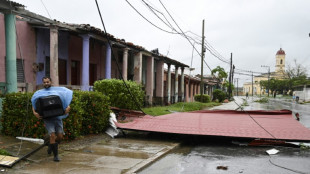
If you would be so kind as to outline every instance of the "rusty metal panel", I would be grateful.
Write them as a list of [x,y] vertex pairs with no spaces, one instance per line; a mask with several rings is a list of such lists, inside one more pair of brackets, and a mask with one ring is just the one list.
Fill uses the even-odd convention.
[[116,124],[118,128],[134,130],[183,134],[201,135],[220,136],[232,137],[253,138],[287,140],[291,140],[310,141],[310,130],[305,127],[292,117],[292,112],[287,110],[267,111],[238,111],[216,110],[214,111],[204,111],[177,113],[154,117],[148,115],[136,117],[132,117],[128,120],[124,122]]

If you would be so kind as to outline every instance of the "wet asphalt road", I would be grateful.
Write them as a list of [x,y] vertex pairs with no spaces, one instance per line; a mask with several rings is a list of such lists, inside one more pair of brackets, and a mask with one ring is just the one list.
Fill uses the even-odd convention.
[[[141,174],[199,174],[212,173],[210,174],[233,173],[260,174],[282,174],[305,173],[310,174],[310,149],[306,150],[295,147],[272,146],[266,147],[256,147],[242,146],[239,144],[233,144],[232,142],[245,142],[249,141],[245,139],[239,140],[226,138],[202,137],[196,136],[198,137],[188,137],[182,142],[180,147],[172,151],[167,155],[138,173]],[[300,122],[306,127],[310,128],[310,105],[303,105],[294,103],[290,100],[272,99],[268,103],[264,104],[256,103],[251,98],[248,100],[249,106],[244,107],[245,110],[275,110],[288,109],[293,111],[293,113],[297,112],[301,115]],[[279,150],[278,154],[269,156],[265,151],[273,148]]]

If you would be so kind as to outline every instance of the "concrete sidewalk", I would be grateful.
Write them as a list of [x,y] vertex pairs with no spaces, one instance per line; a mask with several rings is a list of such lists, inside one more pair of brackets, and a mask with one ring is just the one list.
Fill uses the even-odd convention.
[[[16,164],[11,168],[0,167],[0,173],[37,174],[45,173],[46,174],[65,173],[69,174],[86,173],[107,173],[111,174],[134,173],[140,170],[158,158],[167,153],[172,149],[178,146],[178,143],[170,141],[151,138],[148,138],[148,134],[144,133],[131,132],[126,138],[119,138],[113,139],[107,135],[99,135],[89,136],[67,143],[60,144],[60,162],[53,162],[53,156],[47,154],[47,147],[45,147],[25,160]],[[0,136],[1,148],[13,153],[18,152],[18,150],[21,142],[14,138]],[[39,145],[23,141],[21,150],[19,156],[21,156]]]
[[222,105],[216,106],[210,109],[211,110],[236,110],[241,107],[243,103],[243,99],[244,101],[245,97],[239,97],[235,96],[234,99],[234,101],[231,101],[227,103],[223,103]]

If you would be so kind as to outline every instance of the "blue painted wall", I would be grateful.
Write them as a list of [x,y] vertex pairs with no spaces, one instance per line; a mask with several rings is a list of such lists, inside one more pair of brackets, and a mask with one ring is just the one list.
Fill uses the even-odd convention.
[[[37,29],[36,39],[37,51],[37,58],[36,63],[44,63],[44,70],[42,71],[38,71],[37,73],[36,84],[38,85],[42,84],[42,79],[45,75],[46,65],[45,61],[46,57],[50,57],[50,30],[48,29]],[[58,55],[59,59],[69,60],[68,59],[68,46],[69,34],[66,32],[59,31],[58,36]],[[67,79],[69,79],[69,74],[67,70]],[[69,64],[67,61],[67,69],[69,69]]]

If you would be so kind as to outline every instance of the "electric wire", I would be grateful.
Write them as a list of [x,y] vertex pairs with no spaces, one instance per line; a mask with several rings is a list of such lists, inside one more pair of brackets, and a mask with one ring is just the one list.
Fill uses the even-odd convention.
[[253,118],[250,114],[251,113],[249,113],[245,110],[234,100],[233,100],[236,105],[244,112],[259,126],[260,127],[272,137],[275,139],[278,139],[276,137],[267,130]]
[[[176,32],[176,34],[179,34],[183,36],[183,34],[177,31],[172,25],[163,13],[153,7],[147,3],[143,0],[141,1],[145,4],[143,5],[146,5],[153,14],[159,19],[167,26],[172,30]],[[156,12],[160,13],[164,18],[167,22],[167,23],[159,16],[158,16]],[[196,40],[191,37],[187,35],[187,37],[193,41],[193,42],[197,42]]]
[[[231,64],[230,63],[230,61],[225,58],[216,50],[214,48],[206,39],[204,39],[205,42],[205,46],[210,53],[215,57],[219,59],[221,61],[225,63]],[[196,37],[200,38],[202,37],[197,34],[191,31],[187,31],[189,32],[196,36]],[[197,42],[201,45],[203,43]]]
[[[172,16],[164,5],[161,1],[159,1],[164,8],[167,13],[179,29],[182,32],[178,32],[172,25],[163,13],[158,10],[152,6],[144,0],[141,0],[158,19],[159,19],[167,26],[172,30],[176,32],[173,34],[179,34],[188,40],[193,47],[193,43],[196,43],[201,45],[202,43],[196,39],[190,36],[185,34],[176,22]],[[225,58],[205,39],[205,49],[209,51],[211,55],[223,62],[229,64],[230,64],[230,61]],[[147,18],[142,15],[135,7],[126,0],[132,8],[136,10],[137,13],[145,19],[147,20]],[[156,12],[161,14],[165,19],[167,22],[167,23],[159,16],[156,13]],[[191,33],[197,37],[202,37],[198,35],[191,31],[186,31],[189,33]],[[211,69],[209,65],[205,62],[205,63],[210,70],[211,72]],[[195,49],[197,53],[201,56],[197,49]],[[260,72],[256,72],[254,73],[258,73]],[[242,70],[245,71],[247,70]]]
[[282,166],[279,165],[274,163],[273,161],[272,163],[271,157],[269,154],[270,159],[269,157],[269,162],[273,165],[278,167],[281,168],[291,171],[295,173],[304,174],[310,174],[305,172],[304,172],[292,169]]
[[[193,44],[185,34],[183,31],[176,22],[169,12],[161,1],[162,0],[159,0],[159,1],[164,8],[166,12],[167,12],[170,17],[174,22],[179,29],[182,33],[182,34],[189,42],[195,49],[197,53],[201,56],[201,55],[197,49],[195,48]],[[205,63],[208,67],[210,70],[211,72],[212,70],[211,69],[204,59],[203,59]]]
[[[168,19],[167,21],[167,19],[163,13],[158,10],[155,9],[143,0],[142,1],[149,9],[155,16],[159,19],[167,26],[173,30],[176,31],[173,27],[169,21]],[[156,12],[160,13],[160,14],[166,19],[167,23],[161,18],[158,16]]]
[[50,19],[52,20],[51,16],[44,3],[43,0],[41,0],[41,2],[43,5]]
[[[188,84],[190,84],[191,78],[191,73],[193,58],[194,48],[194,44],[193,47],[192,52],[191,63],[190,67],[189,71],[190,69],[189,76],[189,80]],[[181,109],[181,111],[183,111],[185,103],[184,101]],[[191,97],[192,97],[192,96],[191,95]]]
[[[152,12],[158,18],[167,26],[171,28],[171,29],[176,32],[172,34],[179,34],[188,40],[193,47],[193,43],[197,43],[201,45],[201,43],[197,41],[193,38],[187,35],[183,31],[176,22],[167,9],[161,1],[160,2],[170,17],[174,22],[181,32],[181,33],[176,30],[165,16],[164,14],[147,3],[143,0],[142,1]],[[215,57],[219,59],[221,61],[229,64],[229,61],[226,60],[207,42],[205,45],[206,49]],[[127,3],[142,17],[149,22],[151,22],[145,18],[135,7],[126,0]],[[162,15],[163,15],[168,24],[153,11],[155,10]],[[210,71],[212,71],[209,65],[204,61]],[[201,55],[195,47],[196,52],[201,56]],[[155,24],[152,25],[158,28]],[[194,33],[190,31],[189,31],[187,32]]]
[[138,108],[140,110],[145,114],[145,113],[142,109],[138,102],[137,103],[137,99],[134,97],[125,81],[122,75],[122,70],[121,72],[119,64],[114,55],[114,52],[113,51],[111,42],[107,34],[107,31],[105,27],[99,6],[97,0],[95,0],[98,12],[100,17],[101,23],[102,23],[106,38],[109,45],[111,49],[112,56],[115,61],[117,68],[119,72],[119,74],[123,82],[123,83],[131,96]]
[[179,34],[177,33],[171,32],[163,29],[159,27],[150,21],[139,12],[128,0],[125,1],[139,14],[139,15],[148,22],[155,27],[162,31],[172,34]]
[[267,74],[262,72],[257,72],[253,71],[240,69],[236,68],[235,70],[239,70],[240,71],[253,73],[258,74]]

